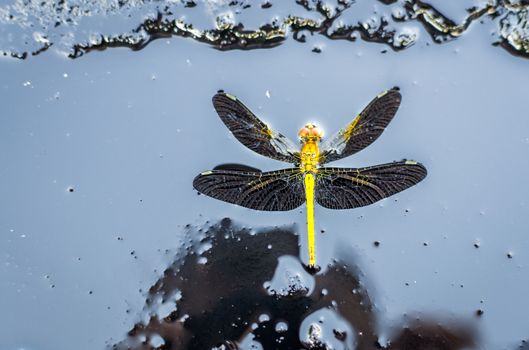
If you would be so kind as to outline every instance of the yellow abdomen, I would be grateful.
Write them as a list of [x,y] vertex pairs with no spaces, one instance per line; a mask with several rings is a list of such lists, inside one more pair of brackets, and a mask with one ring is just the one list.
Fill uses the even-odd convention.
[[314,224],[314,205],[315,183],[315,173],[317,172],[317,168],[319,164],[319,149],[316,141],[308,140],[303,145],[301,151],[301,161],[300,168],[304,173],[304,182],[307,212],[307,232],[309,256],[309,267],[314,268],[316,265],[315,250]]
[[309,261],[309,267],[315,267],[316,263],[315,254],[315,248],[314,225],[314,199],[315,179],[313,173],[310,172],[305,174],[304,181],[306,197],[307,213],[307,235],[308,239]]

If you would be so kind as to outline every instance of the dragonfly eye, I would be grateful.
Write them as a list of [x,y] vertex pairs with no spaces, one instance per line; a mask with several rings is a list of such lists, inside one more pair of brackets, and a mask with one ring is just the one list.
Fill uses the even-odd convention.
[[321,139],[323,136],[323,130],[315,126],[314,127],[311,131],[312,131],[312,136],[317,137],[315,138]]
[[306,125],[305,126],[305,127],[301,129],[299,133],[299,137],[303,140],[312,139],[320,140],[322,138],[323,134],[322,130],[320,128],[316,127],[316,125],[310,123]]
[[304,138],[305,138],[309,136],[311,131],[306,127],[302,128],[299,132],[299,137],[303,139]]

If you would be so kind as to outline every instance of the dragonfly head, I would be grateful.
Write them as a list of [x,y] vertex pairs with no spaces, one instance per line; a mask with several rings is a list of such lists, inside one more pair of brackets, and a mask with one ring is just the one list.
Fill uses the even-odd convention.
[[320,141],[323,136],[323,131],[314,124],[312,123],[307,123],[299,132],[299,136],[302,142],[310,141]]

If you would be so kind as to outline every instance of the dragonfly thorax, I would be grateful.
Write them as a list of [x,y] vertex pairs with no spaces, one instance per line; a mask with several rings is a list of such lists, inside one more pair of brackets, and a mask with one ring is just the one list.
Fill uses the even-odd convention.
[[318,128],[315,124],[308,123],[299,131],[300,140],[302,144],[301,155],[301,162],[300,166],[302,171],[308,172],[312,171],[316,171],[317,167],[319,164],[319,149],[318,144],[321,139],[323,135],[322,130]]
[[319,164],[319,149],[317,141],[312,140],[308,140],[303,143],[301,151],[301,162],[300,166],[302,171],[309,172],[311,171],[314,172],[316,171]]

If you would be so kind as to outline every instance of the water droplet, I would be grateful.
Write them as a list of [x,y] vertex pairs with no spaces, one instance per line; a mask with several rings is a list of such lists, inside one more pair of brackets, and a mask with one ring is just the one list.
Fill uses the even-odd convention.
[[286,332],[288,329],[288,324],[285,322],[281,321],[277,323],[276,322],[275,331],[279,333]]
[[267,314],[261,314],[258,319],[260,324],[261,323],[266,322],[270,320],[270,316]]
[[46,36],[45,34],[38,32],[33,32],[33,39],[37,42],[43,44],[49,44],[49,40]]
[[336,338],[337,339],[341,341],[345,341],[347,334],[346,332],[341,330],[335,329],[333,329],[333,333]]
[[312,345],[316,345],[313,347],[315,347],[321,344],[322,333],[322,329],[321,328],[318,324],[314,323],[313,323],[309,326],[308,333],[308,339],[307,343],[311,346]]

